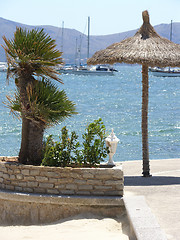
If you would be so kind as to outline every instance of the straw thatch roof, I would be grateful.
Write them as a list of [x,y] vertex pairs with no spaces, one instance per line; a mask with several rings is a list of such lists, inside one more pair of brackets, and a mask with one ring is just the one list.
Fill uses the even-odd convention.
[[142,119],[141,123],[142,133],[143,171],[143,177],[150,177],[149,156],[148,131],[148,92],[149,87],[148,70],[148,66],[155,66],[164,67],[169,66],[173,67],[177,66],[180,67],[180,45],[172,42],[167,39],[161,37],[156,33],[154,29],[151,25],[149,21],[149,15],[147,11],[142,12],[143,18],[143,24],[134,36],[124,40],[119,43],[115,43],[110,46],[104,50],[99,51],[94,54],[92,58],[88,59],[87,64],[102,64],[106,63],[111,64],[118,62],[120,63],[123,62],[131,64],[137,63],[142,65]]
[[156,32],[152,26],[149,21],[149,15],[147,11],[142,12],[143,18],[143,24],[134,36],[126,39],[118,43],[115,43],[111,45],[104,50],[101,50],[95,53],[92,58],[88,59],[87,63],[95,65],[96,64],[112,64],[117,62],[121,63],[122,62],[132,64],[136,63],[141,64],[146,64],[149,66],[160,66],[158,67],[173,66],[171,67],[180,66],[180,45],[172,42],[165,38],[160,37]]

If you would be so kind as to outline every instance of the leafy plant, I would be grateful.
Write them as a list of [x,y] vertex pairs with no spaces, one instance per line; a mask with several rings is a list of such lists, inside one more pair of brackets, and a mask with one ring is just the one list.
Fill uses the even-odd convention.
[[100,119],[94,121],[93,123],[89,124],[87,128],[86,127],[86,131],[82,136],[84,141],[83,144],[82,155],[83,153],[83,163],[86,164],[91,164],[93,165],[98,163],[99,164],[107,155],[107,149],[105,146],[105,141],[104,143],[105,137],[105,126],[103,123],[101,118],[98,118]]
[[108,150],[105,144],[105,127],[101,119],[99,119],[90,124],[89,124],[85,130],[85,132],[82,136],[83,142],[81,146],[79,142],[77,134],[73,131],[69,137],[68,131],[65,126],[62,128],[61,133],[60,142],[54,142],[51,135],[48,137],[45,145],[44,156],[42,163],[42,165],[51,166],[59,166],[63,167],[72,165],[75,166],[95,166],[105,160],[103,159],[107,156]]
[[63,127],[61,131],[61,133],[60,142],[54,142],[51,134],[47,139],[47,140],[45,144],[44,155],[44,157],[42,161],[42,165],[49,166],[59,166],[64,167],[73,163],[76,162],[76,152],[77,152],[80,145],[78,141],[77,140],[78,137],[75,132],[72,132],[70,137],[69,137],[67,128],[65,127]]

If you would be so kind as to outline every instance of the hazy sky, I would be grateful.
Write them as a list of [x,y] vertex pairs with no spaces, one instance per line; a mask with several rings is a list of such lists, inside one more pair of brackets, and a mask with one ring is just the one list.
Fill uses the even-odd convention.
[[90,16],[91,20],[90,35],[102,35],[122,32],[139,28],[142,23],[142,19],[141,14],[143,10],[148,10],[150,15],[150,21],[153,26],[162,23],[170,23],[171,19],[174,22],[180,22],[180,0],[0,0],[0,17],[29,25],[51,25],[61,27],[62,25],[62,21],[64,21],[64,27],[75,29],[87,34],[86,23],[87,25],[87,17]]

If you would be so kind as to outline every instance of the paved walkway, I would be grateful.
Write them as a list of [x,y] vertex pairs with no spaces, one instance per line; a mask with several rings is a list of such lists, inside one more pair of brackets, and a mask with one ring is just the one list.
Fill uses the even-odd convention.
[[150,207],[161,227],[167,235],[167,239],[174,240],[180,240],[180,159],[163,159],[159,160],[151,160],[150,165],[152,177],[146,178],[142,177],[142,161],[134,161],[122,162],[125,179],[125,196],[134,195],[140,195],[144,196],[149,207]]

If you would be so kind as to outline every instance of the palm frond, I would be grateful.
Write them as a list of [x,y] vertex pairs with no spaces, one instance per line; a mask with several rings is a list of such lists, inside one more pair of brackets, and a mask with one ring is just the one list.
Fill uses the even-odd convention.
[[[27,88],[27,93],[29,105],[25,117],[38,124],[42,124],[46,127],[50,127],[59,123],[75,114],[77,114],[74,102],[69,100],[64,90],[59,91],[58,87],[54,84],[47,80],[38,81],[34,84],[29,84]],[[14,100],[9,98],[9,105],[11,110],[15,111],[22,112],[19,93],[17,92],[15,96]]]
[[13,98],[7,95],[6,97],[8,101],[3,102],[10,110],[10,112],[11,114],[19,119],[20,119],[21,115],[21,107],[20,103],[19,94],[15,93],[15,97]]
[[59,64],[63,64],[61,55],[63,53],[56,49],[55,39],[54,41],[49,35],[45,33],[43,29],[37,29],[28,30],[20,28],[17,28],[14,34],[14,38],[12,40],[8,40],[4,35],[3,37],[4,43],[3,47],[5,51],[9,68],[11,67],[12,73],[18,74],[18,70],[26,69],[30,69],[33,75],[43,76],[47,76],[52,78],[62,83],[62,82],[59,78],[59,74],[54,67]]

